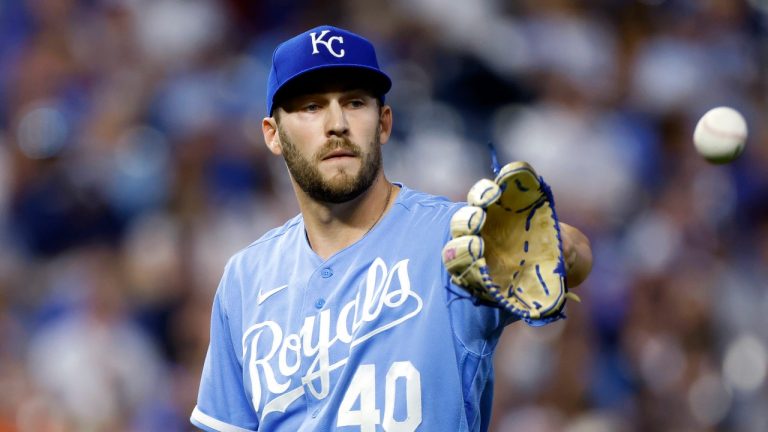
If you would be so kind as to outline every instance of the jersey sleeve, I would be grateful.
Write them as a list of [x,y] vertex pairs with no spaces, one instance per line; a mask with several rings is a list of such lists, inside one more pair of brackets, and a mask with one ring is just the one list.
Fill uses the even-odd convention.
[[503,309],[479,302],[461,287],[452,283],[449,276],[446,282],[448,302],[454,334],[467,350],[477,355],[483,355],[493,350],[494,346],[504,327],[516,321],[515,317]]
[[[443,264],[442,271],[442,283],[446,289],[447,303],[450,313],[454,334],[468,352],[480,356],[485,355],[493,351],[496,343],[504,327],[516,321],[516,317],[501,307],[496,307],[486,302],[480,302],[462,287],[453,283],[449,273]],[[450,224],[446,223],[443,244],[447,243],[450,239]],[[449,214],[451,215],[462,206],[455,206]]]
[[249,401],[244,388],[242,366],[236,353],[234,344],[240,342],[233,340],[229,320],[223,298],[227,282],[226,271],[214,299],[211,320],[210,341],[203,368],[197,402],[190,419],[193,425],[206,431],[227,432],[245,432],[258,430],[258,419]]

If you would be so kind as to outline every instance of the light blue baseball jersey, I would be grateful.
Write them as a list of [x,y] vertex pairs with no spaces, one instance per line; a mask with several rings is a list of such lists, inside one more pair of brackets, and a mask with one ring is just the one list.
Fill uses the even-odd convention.
[[451,281],[441,259],[441,249],[450,237],[449,219],[461,205],[398,185],[402,188],[392,208],[366,236],[324,261],[309,247],[301,214],[230,258],[214,299],[210,343],[204,365],[197,404],[191,418],[192,423],[207,431],[365,431],[482,431],[488,428],[492,398],[493,377],[492,356],[503,327],[513,319],[500,309],[475,304]]

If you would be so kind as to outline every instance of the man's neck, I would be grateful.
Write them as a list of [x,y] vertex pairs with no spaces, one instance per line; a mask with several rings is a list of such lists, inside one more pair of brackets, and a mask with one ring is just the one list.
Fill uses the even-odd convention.
[[334,204],[324,203],[313,200],[302,191],[297,190],[297,196],[304,219],[307,235],[311,248],[324,260],[362,238],[382,219],[394,201],[399,189],[388,181],[384,176],[380,174],[369,189],[355,199],[344,203]]

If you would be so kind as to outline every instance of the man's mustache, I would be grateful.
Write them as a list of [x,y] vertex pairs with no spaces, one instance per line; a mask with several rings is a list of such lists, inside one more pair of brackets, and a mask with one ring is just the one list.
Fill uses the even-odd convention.
[[362,152],[359,146],[356,145],[346,138],[330,138],[317,153],[317,161],[322,160],[330,153],[338,150],[342,150],[351,153],[356,157],[360,156]]

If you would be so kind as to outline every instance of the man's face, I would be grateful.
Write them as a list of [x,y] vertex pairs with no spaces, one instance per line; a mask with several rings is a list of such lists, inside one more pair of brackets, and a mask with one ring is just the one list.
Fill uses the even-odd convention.
[[284,102],[278,110],[277,127],[283,157],[294,181],[308,195],[318,201],[332,203],[346,202],[357,197],[369,188],[382,169],[381,140],[381,118],[383,110],[388,112],[388,107],[381,108],[376,98],[362,90],[334,90],[293,97]]

